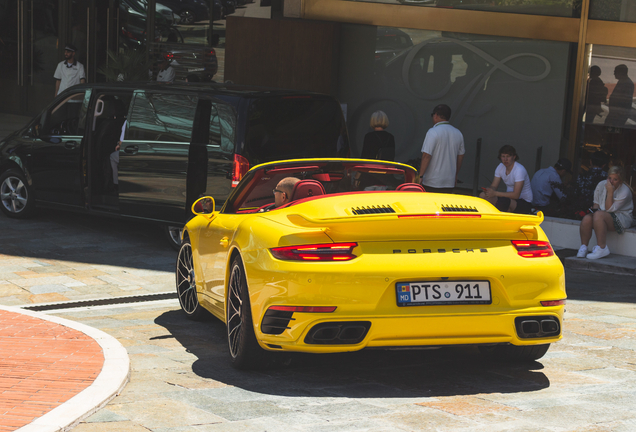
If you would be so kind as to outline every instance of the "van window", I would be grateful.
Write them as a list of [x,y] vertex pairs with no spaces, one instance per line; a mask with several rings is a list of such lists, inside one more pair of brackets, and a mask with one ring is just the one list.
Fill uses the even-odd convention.
[[129,124],[126,138],[130,140],[147,141],[179,142],[190,143],[194,118],[198,99],[194,96],[178,94],[153,93],[138,91],[135,94],[129,120]]
[[41,123],[41,128],[43,135],[54,135],[81,136],[85,128],[86,111],[83,109],[85,100],[85,91],[70,95],[53,107],[42,116]]
[[[236,125],[236,117],[235,113],[231,107],[223,104],[217,104],[213,106],[210,130],[210,144],[216,144],[220,146],[221,150],[225,153],[233,153],[234,149]],[[215,142],[213,142],[212,134],[215,134]]]
[[347,135],[341,108],[336,100],[309,96],[290,96],[255,99],[249,108],[246,136],[246,154],[253,164],[282,159],[347,156],[349,148]]

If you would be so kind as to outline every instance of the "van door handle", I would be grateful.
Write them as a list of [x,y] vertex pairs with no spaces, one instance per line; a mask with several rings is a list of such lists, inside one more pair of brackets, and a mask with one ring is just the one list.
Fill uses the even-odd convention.
[[65,141],[64,147],[67,149],[71,149],[71,150],[76,148],[78,144],[76,141],[67,141],[66,143]]
[[139,151],[139,147],[135,145],[130,145],[132,146],[127,146],[124,150],[125,153],[130,154],[135,154]]

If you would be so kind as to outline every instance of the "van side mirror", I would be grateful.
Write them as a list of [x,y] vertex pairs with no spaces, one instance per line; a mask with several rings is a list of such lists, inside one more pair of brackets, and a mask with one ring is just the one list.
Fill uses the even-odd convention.
[[210,215],[214,213],[215,209],[215,203],[214,198],[208,196],[197,199],[192,206],[192,212],[196,215]]

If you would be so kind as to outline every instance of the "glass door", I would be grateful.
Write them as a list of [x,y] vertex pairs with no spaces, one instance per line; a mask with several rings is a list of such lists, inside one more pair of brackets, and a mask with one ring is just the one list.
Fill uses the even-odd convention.
[[55,97],[55,80],[53,76],[58,63],[64,60],[63,52],[66,43],[72,43],[78,47],[77,59],[83,63],[88,74],[89,68],[86,63],[89,58],[88,6],[91,0],[9,0],[0,3],[0,52],[3,60],[0,64],[0,102],[1,110],[5,112],[26,115],[36,115]]

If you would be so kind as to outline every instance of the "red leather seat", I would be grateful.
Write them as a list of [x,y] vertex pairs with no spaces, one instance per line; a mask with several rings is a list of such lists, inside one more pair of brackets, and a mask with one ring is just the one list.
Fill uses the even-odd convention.
[[302,180],[297,183],[293,189],[291,201],[293,201],[305,198],[314,196],[325,195],[325,191],[323,185],[319,182],[315,180],[311,180]]
[[407,191],[422,192],[426,192],[424,187],[420,184],[412,183],[403,183],[396,188],[396,191]]

